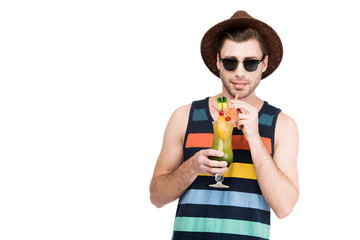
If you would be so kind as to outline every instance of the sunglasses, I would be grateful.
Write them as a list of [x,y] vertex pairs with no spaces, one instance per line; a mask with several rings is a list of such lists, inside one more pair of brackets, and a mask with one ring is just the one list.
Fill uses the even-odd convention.
[[[263,55],[262,59],[260,60],[251,59],[242,61],[244,68],[249,72],[253,72],[257,70],[258,66],[264,59],[266,55]],[[232,71],[236,70],[240,61],[236,60],[237,59],[225,58],[221,58],[220,56],[220,60],[223,64],[224,69],[228,71]]]

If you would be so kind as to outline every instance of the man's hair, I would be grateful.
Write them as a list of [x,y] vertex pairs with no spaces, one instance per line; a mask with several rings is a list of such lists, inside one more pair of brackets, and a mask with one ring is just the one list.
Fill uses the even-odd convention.
[[255,39],[258,40],[263,55],[267,55],[268,53],[268,48],[262,36],[255,30],[251,28],[238,28],[234,29],[231,29],[221,35],[216,44],[217,51],[219,54],[224,44],[225,40],[229,39],[234,41],[237,42],[242,42],[247,41],[251,39]]

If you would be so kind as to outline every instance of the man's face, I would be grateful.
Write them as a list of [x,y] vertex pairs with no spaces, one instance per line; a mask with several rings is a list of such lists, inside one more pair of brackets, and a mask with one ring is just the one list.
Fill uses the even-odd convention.
[[226,91],[234,98],[238,93],[239,99],[243,99],[253,94],[255,94],[254,91],[260,82],[261,81],[262,73],[267,69],[268,56],[259,64],[256,71],[252,72],[247,71],[244,67],[243,62],[245,60],[261,60],[263,56],[260,46],[257,40],[253,39],[243,42],[237,42],[227,39],[225,41],[220,53],[220,58],[233,59],[240,61],[237,67],[234,71],[229,71],[225,70],[222,62],[220,62],[219,53],[217,56],[217,66],[220,71],[220,77],[222,81],[225,92]]

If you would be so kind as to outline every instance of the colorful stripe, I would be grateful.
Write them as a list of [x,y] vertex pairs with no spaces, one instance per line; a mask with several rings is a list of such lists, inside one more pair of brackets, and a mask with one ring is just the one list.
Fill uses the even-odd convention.
[[176,217],[174,225],[174,231],[195,232],[204,232],[219,233],[232,234],[252,236],[254,237],[269,238],[270,234],[270,225],[265,224],[256,222],[239,220],[227,219],[207,218],[185,217]]
[[[227,190],[233,191],[237,191],[249,193],[262,194],[257,180],[248,179],[244,178],[237,178],[225,177],[225,178],[223,183],[231,187]],[[210,189],[213,189],[208,186],[211,184],[215,184],[215,180],[214,176],[198,176],[196,180],[197,181],[192,182],[191,189],[206,189],[206,190]]]
[[181,198],[179,201],[179,204],[199,204],[214,205],[227,206],[242,207],[258,209],[267,211],[271,211],[269,206],[262,195],[251,193],[240,192],[230,191],[208,190],[193,189],[189,189]]
[[[270,225],[270,212],[262,210],[250,208],[237,207],[227,206],[223,206],[195,204],[186,204],[184,205],[180,205],[176,212],[176,217],[196,217],[230,219],[238,220],[251,221],[263,223]],[[211,207],[211,211],[209,211],[209,207]]]
[[[250,147],[244,135],[233,135],[232,138],[232,146],[233,150],[238,150],[236,149],[243,150],[250,150]],[[262,137],[261,138],[269,153],[271,154],[272,150],[271,145],[271,140],[270,138]]]
[[201,148],[209,148],[212,146],[213,138],[214,133],[192,133],[188,135],[188,136],[185,147],[188,148],[200,147]]
[[192,121],[207,121],[209,120],[207,116],[206,111],[203,107],[202,109],[194,109],[192,119]]
[[253,164],[239,163],[232,163],[229,168],[227,172],[224,175],[224,177],[228,177],[245,178],[250,179],[257,180],[257,178],[255,168]]
[[[186,143],[185,148],[192,148],[196,147],[201,148],[211,148],[213,140],[213,133],[190,133],[188,136]],[[233,135],[232,138],[232,146],[233,150],[250,150],[250,147],[244,135]],[[270,154],[271,154],[271,138],[262,137],[261,138]]]
[[267,126],[272,126],[273,121],[274,117],[274,115],[264,114],[263,114],[259,117],[258,122],[259,124]]
[[[227,172],[224,174],[224,178],[225,177],[243,178],[257,180],[256,172],[253,164],[241,163],[232,163],[229,168]],[[198,174],[201,176],[211,176],[213,175],[202,174]]]

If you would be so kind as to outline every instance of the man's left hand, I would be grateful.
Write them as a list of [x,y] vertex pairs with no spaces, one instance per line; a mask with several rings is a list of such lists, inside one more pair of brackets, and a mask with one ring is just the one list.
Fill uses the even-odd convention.
[[257,109],[253,107],[249,104],[243,101],[237,100],[231,100],[232,104],[231,107],[237,109],[238,119],[236,123],[236,127],[240,130],[242,130],[245,137],[248,141],[253,138],[255,137],[259,137],[258,124],[258,113]]

